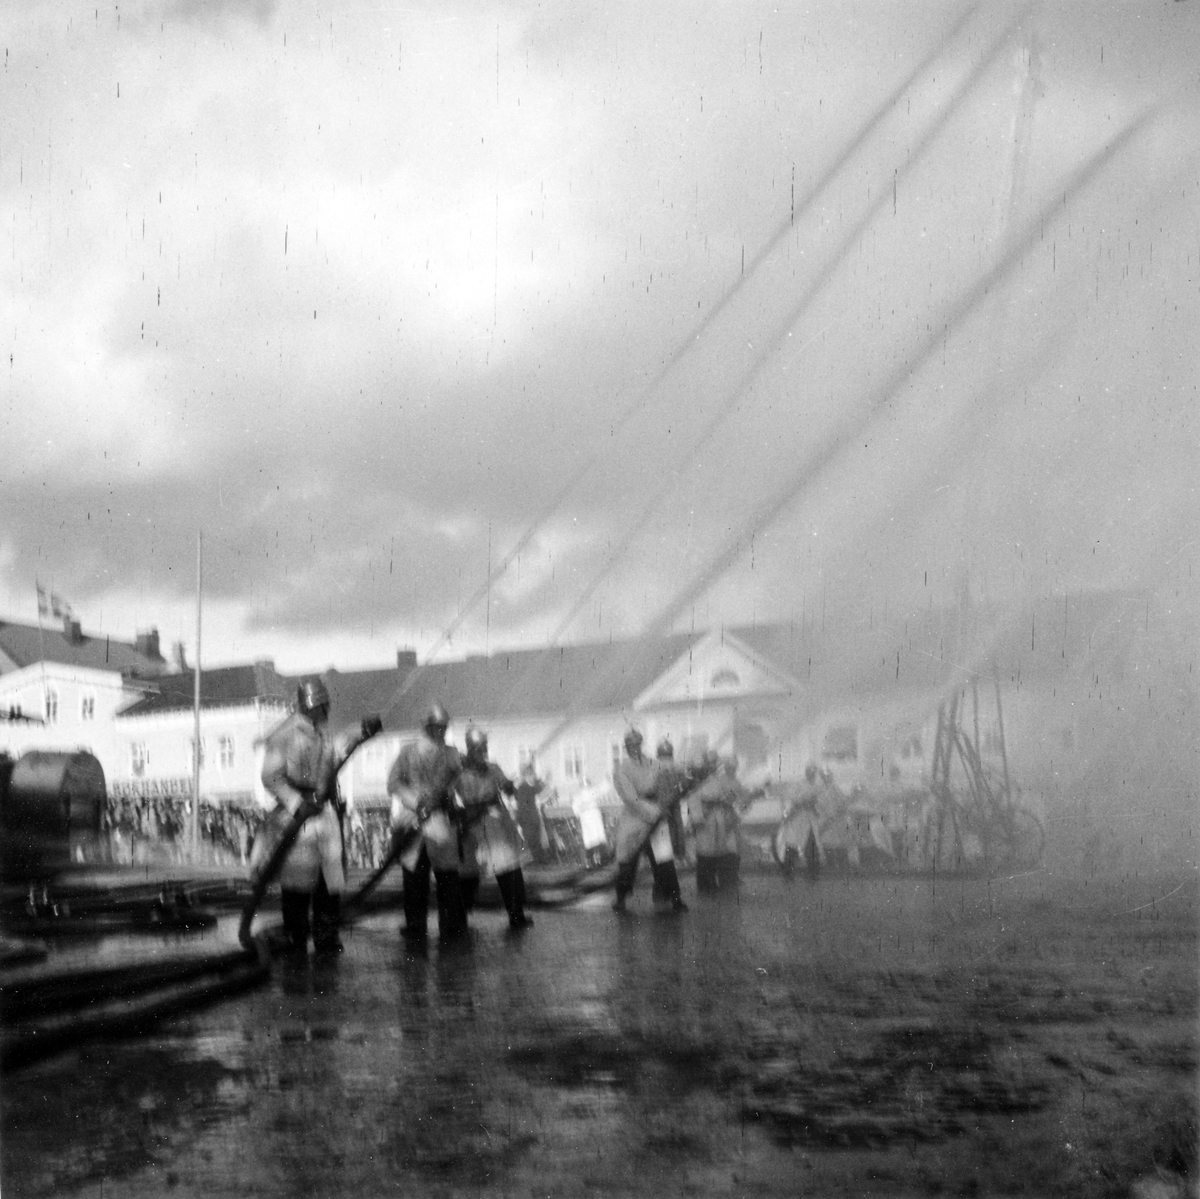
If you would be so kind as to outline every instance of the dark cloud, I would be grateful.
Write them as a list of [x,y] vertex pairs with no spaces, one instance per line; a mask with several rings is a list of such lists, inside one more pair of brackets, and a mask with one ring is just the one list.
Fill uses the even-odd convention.
[[[948,37],[964,9],[721,9],[703,29],[689,12],[461,9],[315,18],[279,5],[179,6],[175,27],[73,28],[40,43],[73,83],[60,96],[25,52],[2,82],[0,192],[11,233],[3,296],[11,330],[0,416],[11,457],[0,471],[0,566],[11,587],[50,569],[78,604],[128,590],[182,605],[194,586],[195,532],[205,531],[205,587],[253,632],[282,638],[442,629],[482,590],[491,601],[464,622],[461,638],[543,639],[577,606],[570,635],[633,631],[714,560],[730,537],[890,377],[901,379],[873,419],[785,509],[747,534],[701,604],[708,620],[790,611],[816,593],[852,604],[885,592],[922,603],[929,574],[950,595],[966,572],[993,589],[1041,590],[1155,576],[1154,560],[1177,552],[1195,496],[1187,447],[1195,395],[1194,86],[1179,27],[1195,28],[1189,5],[1096,14],[1038,10],[1011,43],[984,59],[1016,9],[976,14]],[[1062,196],[1063,181],[1152,101],[1162,101],[1145,132],[1082,193]],[[946,318],[1029,216],[1047,212],[1026,255],[956,322]],[[1041,74],[1025,160],[1012,159],[1023,37],[1037,33]],[[945,50],[893,110],[878,111],[888,92],[939,46]],[[873,115],[880,123],[826,183],[823,175]],[[488,574],[526,536],[528,544],[489,589]],[[916,376],[903,375],[921,345],[930,351]]]

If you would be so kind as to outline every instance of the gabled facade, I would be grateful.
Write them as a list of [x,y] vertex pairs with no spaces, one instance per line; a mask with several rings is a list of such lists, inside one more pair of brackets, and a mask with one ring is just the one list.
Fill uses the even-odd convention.
[[118,712],[140,698],[146,685],[123,677],[119,672],[50,661],[12,670],[0,676],[0,749],[15,757],[29,749],[86,750],[95,754],[106,767],[112,757],[114,721]]

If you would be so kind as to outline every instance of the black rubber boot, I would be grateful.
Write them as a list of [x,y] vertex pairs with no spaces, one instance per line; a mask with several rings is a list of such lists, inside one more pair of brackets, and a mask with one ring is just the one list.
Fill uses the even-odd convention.
[[723,856],[720,863],[720,869],[719,888],[725,891],[736,891],[739,885],[740,875],[740,855],[736,853],[730,853]]
[[785,850],[781,866],[785,879],[790,880],[793,878],[799,858],[797,850],[792,846],[788,846]]
[[508,914],[510,928],[514,930],[530,927],[533,923],[525,911],[525,885],[522,871],[518,868],[495,876],[505,908]]
[[430,885],[430,871],[427,857],[423,853],[414,870],[402,868],[404,923],[401,933],[405,939],[415,944],[425,944],[427,940],[427,925]]
[[337,955],[343,951],[343,946],[339,936],[341,895],[329,892],[322,875],[313,896],[313,915],[312,919],[314,950],[316,954],[327,957]]
[[804,853],[806,868],[809,878],[814,878],[819,874],[820,866],[820,852],[815,837],[810,829],[809,835],[805,842]]
[[481,881],[479,875],[461,876],[459,883],[463,906],[464,910],[468,916],[475,909],[477,896]]
[[637,873],[638,861],[636,857],[625,863],[619,863],[615,884],[616,895],[613,910],[622,913],[626,911],[626,899],[633,889]]
[[703,856],[698,855],[696,861],[696,883],[697,891],[703,893],[712,893],[720,890],[720,884],[718,872],[718,859],[707,855]]
[[466,912],[464,907],[458,871],[434,871],[435,876],[439,931],[439,944],[445,945],[464,940],[468,930]]
[[656,891],[665,899],[670,902],[672,910],[676,912],[683,912],[688,910],[687,906],[682,897],[675,861],[667,861],[660,863],[656,863],[654,867],[656,882]]
[[291,953],[302,954],[306,952],[310,930],[309,911],[310,897],[307,892],[286,889],[281,892],[281,910],[286,949]]

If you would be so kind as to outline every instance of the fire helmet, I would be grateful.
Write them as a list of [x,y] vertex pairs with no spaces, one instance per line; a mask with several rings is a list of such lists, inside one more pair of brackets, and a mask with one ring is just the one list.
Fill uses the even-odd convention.
[[487,759],[488,738],[486,732],[472,725],[465,732],[465,744],[467,756],[476,760]]
[[656,751],[656,756],[661,759],[674,759],[674,749],[669,737],[663,737],[658,743]]
[[624,739],[624,744],[627,751],[631,754],[640,752],[643,741],[643,737],[640,731],[635,726],[626,732]]
[[322,709],[327,713],[330,705],[330,700],[328,692],[322,680],[316,675],[303,680],[298,686],[297,695],[297,708],[300,713],[309,717],[315,710]]
[[429,708],[424,721],[424,727],[427,731],[440,730],[443,734],[451,721],[449,715],[440,702],[436,702]]

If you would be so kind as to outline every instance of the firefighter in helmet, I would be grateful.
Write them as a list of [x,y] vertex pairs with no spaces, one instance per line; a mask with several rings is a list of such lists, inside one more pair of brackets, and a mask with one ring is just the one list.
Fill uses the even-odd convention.
[[614,786],[623,805],[618,822],[616,855],[618,865],[614,911],[625,912],[627,896],[633,891],[640,855],[645,851],[651,863],[657,891],[669,899],[675,912],[687,910],[680,892],[671,843],[668,806],[660,802],[661,764],[642,753],[643,738],[639,730],[631,728],[625,736],[626,757],[618,764],[613,776]]
[[734,891],[737,885],[740,865],[740,815],[750,797],[736,778],[737,758],[728,758],[723,765],[715,751],[710,751],[706,758],[708,778],[688,797],[695,837],[697,891],[709,893]]
[[277,803],[251,861],[252,872],[263,868],[283,830],[297,814],[307,817],[292,847],[284,859],[279,873],[284,934],[290,950],[305,952],[311,928],[315,951],[322,954],[337,953],[341,948],[338,932],[341,894],[345,887],[344,852],[341,822],[342,808],[336,785],[336,773],[360,744],[382,728],[379,716],[367,716],[360,724],[331,737],[327,729],[331,699],[321,678],[313,676],[300,682],[294,711],[266,738],[261,782]]
[[459,752],[445,740],[450,718],[442,704],[433,703],[426,715],[421,736],[401,750],[390,770],[387,787],[391,801],[392,830],[410,829],[421,833],[401,856],[405,921],[402,935],[419,945],[426,941],[431,871],[436,885],[439,941],[445,944],[462,938],[468,931],[459,874],[460,859],[458,833],[453,817],[453,791],[462,763]]
[[783,871],[785,878],[791,879],[802,860],[810,878],[816,878],[824,857],[824,850],[821,842],[819,802],[823,792],[823,781],[816,765],[810,761],[805,768],[804,784],[788,800],[780,825],[772,839],[772,853]]
[[516,788],[498,765],[488,759],[488,740],[485,732],[471,725],[465,733],[465,760],[456,786],[463,851],[460,872],[467,912],[472,908],[482,872],[489,867],[493,870],[512,930],[520,930],[533,924],[525,912],[526,892],[520,857],[521,843],[519,830],[504,802],[504,796],[514,796]]

